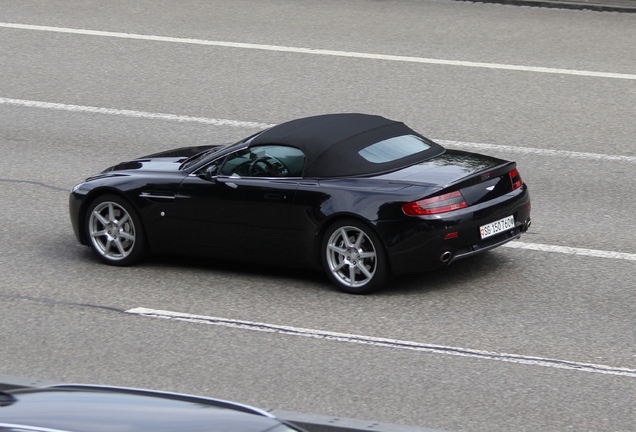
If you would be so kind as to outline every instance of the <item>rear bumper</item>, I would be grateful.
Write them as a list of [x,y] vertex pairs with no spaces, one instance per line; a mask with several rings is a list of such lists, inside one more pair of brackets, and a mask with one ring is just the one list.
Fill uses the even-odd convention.
[[[445,213],[441,216],[409,217],[411,221],[406,235],[390,238],[385,231],[383,235],[387,242],[387,250],[393,274],[410,273],[437,268],[500,246],[508,242],[519,238],[529,227],[531,223],[530,211],[531,207],[527,185],[518,190],[505,195],[492,202],[451,212]],[[515,217],[515,228],[481,240],[480,227],[511,215]]]
[[526,225],[520,227],[516,227],[513,229],[487,239],[481,242],[456,251],[447,262],[449,264],[455,261],[498,247],[513,240],[520,238],[522,233],[527,230],[526,226],[529,227],[530,221],[529,219]]

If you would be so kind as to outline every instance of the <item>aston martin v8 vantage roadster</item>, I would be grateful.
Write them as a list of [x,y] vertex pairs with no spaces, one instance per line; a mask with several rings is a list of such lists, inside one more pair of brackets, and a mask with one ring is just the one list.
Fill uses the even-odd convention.
[[362,294],[381,287],[391,275],[429,270],[502,245],[521,236],[531,225],[529,192],[514,162],[475,153],[446,149],[400,122],[373,115],[357,114],[329,114],[293,120],[270,128],[231,144],[180,148],[117,164],[75,186],[70,195],[70,218],[79,243],[90,246],[104,263],[121,266],[133,264],[149,253],[184,254],[277,265],[323,269],[331,281],[344,292]]

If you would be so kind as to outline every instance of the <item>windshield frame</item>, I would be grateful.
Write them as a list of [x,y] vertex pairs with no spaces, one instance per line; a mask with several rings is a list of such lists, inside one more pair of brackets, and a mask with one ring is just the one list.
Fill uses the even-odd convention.
[[237,149],[246,144],[250,140],[261,133],[263,131],[260,131],[239,141],[223,145],[216,146],[192,156],[184,161],[179,168],[180,171],[186,171],[192,168],[192,173],[209,162],[215,157],[223,155],[236,148]]

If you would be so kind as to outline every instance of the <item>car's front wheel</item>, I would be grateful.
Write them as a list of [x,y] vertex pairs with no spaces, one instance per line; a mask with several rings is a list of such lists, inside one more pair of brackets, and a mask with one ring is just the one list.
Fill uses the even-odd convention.
[[378,236],[367,226],[362,222],[352,219],[344,219],[336,222],[328,228],[323,238],[322,247],[324,269],[329,277],[342,291],[353,294],[364,294],[379,288],[384,284],[388,276],[388,266],[385,252]]
[[86,221],[86,231],[90,246],[102,261],[111,265],[124,266],[132,264],[140,260],[146,252],[146,246],[143,228],[135,210],[127,201],[117,195],[105,195],[98,198],[88,206]]

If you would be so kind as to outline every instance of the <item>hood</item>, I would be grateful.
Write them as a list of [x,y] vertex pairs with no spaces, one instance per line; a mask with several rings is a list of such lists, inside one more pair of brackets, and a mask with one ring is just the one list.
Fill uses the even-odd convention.
[[[201,431],[205,430],[259,432],[270,430],[281,424],[279,420],[250,411],[232,403],[185,395],[165,394],[140,390],[85,388],[63,388],[28,389],[11,392],[15,403],[0,408],[0,422],[28,425],[38,430],[45,428],[68,431],[92,432],[129,431],[135,432],[148,431],[162,432],[173,431]],[[32,430],[27,425],[23,430]]]
[[207,145],[209,146],[202,146],[184,147],[144,156],[130,161],[122,162],[106,169],[104,172],[124,171],[134,171],[138,170],[143,171],[178,171],[181,164],[190,158],[215,146]]

